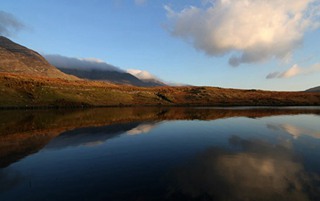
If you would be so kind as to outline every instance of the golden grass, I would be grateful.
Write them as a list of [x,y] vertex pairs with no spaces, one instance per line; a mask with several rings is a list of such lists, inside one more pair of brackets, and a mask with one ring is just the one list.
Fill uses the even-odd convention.
[[278,92],[254,90],[225,89],[216,87],[193,87],[189,86],[181,87],[152,87],[146,88],[127,85],[118,85],[104,82],[83,80],[67,80],[55,78],[37,77],[30,76],[4,73],[0,73],[0,107],[54,107],[111,106],[165,105],[170,106],[261,106],[299,106],[320,105],[320,93],[300,92]]

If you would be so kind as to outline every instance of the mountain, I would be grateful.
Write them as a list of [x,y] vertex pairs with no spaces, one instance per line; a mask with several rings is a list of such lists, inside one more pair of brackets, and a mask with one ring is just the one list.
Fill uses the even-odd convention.
[[320,86],[312,88],[311,88],[305,91],[308,92],[320,92]]
[[[235,106],[311,106],[320,105],[320,93],[294,92],[278,92],[254,90],[227,89],[215,87],[195,87],[191,86],[171,87],[167,86],[157,87],[141,87],[125,85],[120,85],[107,82],[95,81],[81,79],[64,73],[48,63],[45,59],[36,52],[13,42],[6,38],[2,37],[0,39],[0,108],[37,108],[42,107],[47,108],[66,107],[70,108],[77,107],[125,106]],[[111,78],[126,83],[133,80],[142,85],[147,84],[135,77],[110,66],[108,74],[104,72],[107,70],[98,70],[88,71],[86,64],[81,71],[86,71],[84,76],[92,75],[94,79],[102,80]],[[93,59],[86,59],[86,61],[94,61],[101,65],[101,61]],[[150,76],[145,76],[142,78],[150,78]],[[128,77],[123,78],[124,74]],[[106,67],[104,62],[103,67]]]
[[149,84],[153,86],[166,86],[169,84],[166,84],[163,82],[158,78],[150,73],[150,72],[142,70],[136,69],[128,69],[127,72],[136,77],[144,82]]
[[130,85],[147,87],[154,86],[164,86],[165,84],[157,82],[150,80],[145,81],[136,76],[124,71],[116,66],[109,64],[101,60],[93,58],[80,58],[70,57],[59,55],[43,55],[48,62],[52,65],[56,67],[65,73],[73,75],[78,77],[91,80],[95,80],[111,82],[118,84],[125,84]]
[[[115,71],[98,69],[93,69],[89,70],[79,69],[75,67],[73,68],[63,68],[58,66],[56,67],[62,71],[62,72],[82,78],[91,80],[95,80],[112,82],[118,84],[127,84],[136,86],[147,87],[160,86],[164,86],[164,84],[151,80],[142,80],[128,73],[119,71]],[[88,66],[88,69],[90,69],[90,66]]]
[[79,78],[74,77],[76,76],[67,75],[48,63],[40,54],[32,50],[13,42],[6,37],[0,36],[0,72],[5,73],[11,73],[25,75],[30,75],[40,77],[59,78],[71,80],[75,80]]
[[0,72],[5,73],[10,73],[35,76],[39,77],[60,78],[70,80],[77,80],[77,77],[92,80],[96,80],[112,82],[118,84],[124,84],[147,87],[156,86],[164,86],[164,84],[156,81],[157,80],[142,80],[130,74],[108,64],[99,63],[100,67],[106,65],[107,69],[91,68],[90,64],[95,64],[91,62],[74,62],[75,58],[66,58],[72,61],[65,60],[57,65],[52,61],[50,56],[45,58],[38,53],[32,50],[13,42],[6,37],[0,36]]
[[151,86],[165,86],[168,84],[164,84],[166,83],[160,81],[156,79],[141,79],[140,77],[140,81],[141,80],[145,83]]

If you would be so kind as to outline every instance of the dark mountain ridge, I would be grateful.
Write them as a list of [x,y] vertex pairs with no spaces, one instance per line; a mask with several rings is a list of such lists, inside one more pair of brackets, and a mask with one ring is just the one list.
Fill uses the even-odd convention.
[[97,69],[90,69],[90,65],[88,70],[79,69],[75,68],[62,68],[58,66],[56,67],[66,74],[68,74],[73,75],[83,79],[94,80],[112,82],[118,84],[125,84],[137,86],[147,87],[160,86],[165,86],[159,82],[153,81],[147,81],[141,80],[134,76],[128,73],[124,72],[107,70]]
[[320,92],[320,86],[312,88],[311,88],[305,91],[308,92]]

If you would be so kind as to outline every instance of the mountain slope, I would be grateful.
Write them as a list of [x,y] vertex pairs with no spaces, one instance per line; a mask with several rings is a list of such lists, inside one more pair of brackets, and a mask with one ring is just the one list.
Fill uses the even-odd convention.
[[32,50],[20,45],[15,43],[7,38],[0,35],[0,72],[20,74],[37,76],[42,77],[59,78],[71,80],[79,79],[75,77],[64,73],[48,63],[40,54]]
[[119,84],[123,84],[139,86],[162,86],[165,84],[152,81],[145,81],[136,76],[124,71],[118,67],[95,58],[82,58],[70,57],[59,55],[54,55],[43,55],[46,60],[52,65],[64,72],[78,77],[91,80],[95,80],[111,82]]
[[[118,84],[127,84],[137,86],[149,87],[156,86],[163,86],[165,85],[152,81],[146,81],[139,79],[136,77],[128,73],[124,72],[116,71],[104,70],[96,69],[86,70],[74,68],[63,68],[58,66],[56,67],[62,71],[62,72],[82,78],[91,80],[95,80],[112,82]],[[90,69],[90,66],[88,66],[88,69]]]
[[320,86],[312,88],[311,88],[305,91],[308,92],[320,92]]
[[127,72],[141,80],[146,83],[147,83],[152,86],[166,86],[169,85],[163,82],[158,78],[150,73],[150,72],[142,70],[136,69],[128,69]]
[[139,79],[141,80],[145,83],[151,86],[166,86],[168,85],[156,79]]

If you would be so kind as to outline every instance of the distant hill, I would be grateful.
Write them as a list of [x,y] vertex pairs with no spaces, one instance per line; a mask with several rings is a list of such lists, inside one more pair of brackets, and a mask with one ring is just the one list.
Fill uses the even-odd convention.
[[149,86],[165,86],[168,84],[164,84],[166,83],[160,81],[156,79],[141,79],[141,78],[139,79],[143,81],[143,82]]
[[158,86],[164,86],[164,84],[156,81],[157,80],[142,80],[128,73],[119,71],[102,70],[98,69],[86,70],[74,68],[62,68],[58,66],[56,67],[62,71],[62,72],[82,78],[91,80],[95,80],[112,82],[118,84],[127,84],[137,86],[149,87]]
[[320,86],[312,88],[311,88],[305,91],[308,92],[320,92]]
[[6,37],[0,36],[0,72],[8,73],[12,73],[25,75],[29,75],[41,77],[58,78],[66,79],[71,80],[75,80],[79,78],[73,76],[65,74],[53,66],[48,63],[40,54],[32,50],[13,42]]
[[128,69],[127,72],[141,80],[145,83],[148,83],[149,85],[156,86],[165,86],[170,85],[165,83],[155,76],[150,73],[150,72],[142,70],[136,69]]
[[103,81],[112,82],[118,84],[127,84],[137,86],[149,87],[156,86],[163,86],[166,84],[156,81],[158,80],[143,80],[136,76],[124,71],[121,69],[98,59],[90,58],[81,58],[69,57],[58,55],[44,55],[44,56],[50,64],[56,67],[65,73],[69,74],[85,79]]

